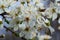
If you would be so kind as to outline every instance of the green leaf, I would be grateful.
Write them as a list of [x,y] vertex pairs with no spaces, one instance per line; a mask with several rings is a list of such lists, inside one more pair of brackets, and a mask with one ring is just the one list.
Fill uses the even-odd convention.
[[4,35],[0,35],[0,38],[4,38]]
[[21,4],[25,4],[25,2],[21,2]]
[[19,37],[19,33],[14,32],[13,35],[17,37]]
[[46,26],[50,26],[50,22],[44,24],[48,25]]
[[0,21],[0,24],[2,24],[2,21]]
[[19,24],[21,22],[17,21],[16,20],[16,24]]
[[14,35],[18,36],[16,37],[19,37],[19,34],[18,33]]
[[48,26],[50,26],[50,23],[44,23]]
[[20,21],[20,23],[21,25],[23,21]]
[[6,21],[9,25],[9,21],[5,19],[5,23]]

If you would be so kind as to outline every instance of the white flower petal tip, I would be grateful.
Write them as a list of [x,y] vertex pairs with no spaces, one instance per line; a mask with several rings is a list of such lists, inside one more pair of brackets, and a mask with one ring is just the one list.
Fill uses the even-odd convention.
[[58,22],[60,25],[60,19],[59,17]]
[[23,30],[27,27],[26,26],[25,24],[19,24],[19,28]]
[[51,34],[56,31],[54,29],[53,27],[49,27]]
[[46,18],[45,23],[49,23],[49,20],[47,19]]
[[9,8],[4,8],[5,12],[10,13],[10,12]]
[[52,17],[52,21],[54,21],[57,17],[57,13],[54,13]]
[[41,35],[41,38],[44,39],[51,39],[52,37],[48,35]]
[[59,25],[58,30],[60,30],[60,26]]
[[0,18],[0,21],[2,21],[2,18]]

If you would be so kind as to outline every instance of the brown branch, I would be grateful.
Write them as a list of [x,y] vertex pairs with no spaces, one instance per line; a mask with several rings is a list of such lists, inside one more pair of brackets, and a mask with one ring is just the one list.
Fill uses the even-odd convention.
[[4,28],[11,32],[16,36],[19,37],[19,34],[13,31],[5,26],[4,27]]

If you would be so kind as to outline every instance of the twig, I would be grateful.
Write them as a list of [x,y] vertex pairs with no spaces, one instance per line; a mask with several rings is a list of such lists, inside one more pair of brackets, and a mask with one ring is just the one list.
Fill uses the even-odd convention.
[[14,35],[18,37],[19,36],[18,33],[15,32],[5,26],[3,27],[5,28],[9,31],[13,33]]

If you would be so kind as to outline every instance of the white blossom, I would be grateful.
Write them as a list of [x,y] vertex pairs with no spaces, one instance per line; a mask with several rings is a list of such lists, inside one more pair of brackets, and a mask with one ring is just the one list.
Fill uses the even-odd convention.
[[[55,3],[50,2],[52,3],[50,4],[49,5],[50,1],[51,0],[44,0],[46,1],[42,0],[0,0],[0,14],[4,13],[5,12],[9,15],[4,15],[5,18],[1,17],[0,18],[0,32],[3,28],[3,26],[5,26],[9,28],[10,28],[14,29],[11,31],[15,31],[15,32],[19,30],[20,32],[19,31],[19,36],[22,37],[26,38],[28,40],[28,39],[32,39],[36,37],[39,39],[37,40],[51,39],[52,37],[48,35],[47,36],[44,32],[44,35],[40,34],[41,32],[40,33],[41,30],[45,31],[46,29],[45,28],[49,29],[51,33],[51,34],[55,31],[53,27],[52,27],[50,23],[52,21],[50,20],[51,18],[53,22],[58,16],[59,13],[60,15],[60,9],[59,5],[60,5],[59,3],[56,3],[60,0],[56,0]],[[58,22],[60,25],[60,19],[59,17]],[[57,28],[60,29],[60,27]],[[51,6],[51,4],[52,4],[52,5]],[[41,13],[41,11],[42,11],[42,12]],[[2,15],[1,14],[1,16],[2,16]],[[8,23],[7,24],[7,22],[8,22]]]

